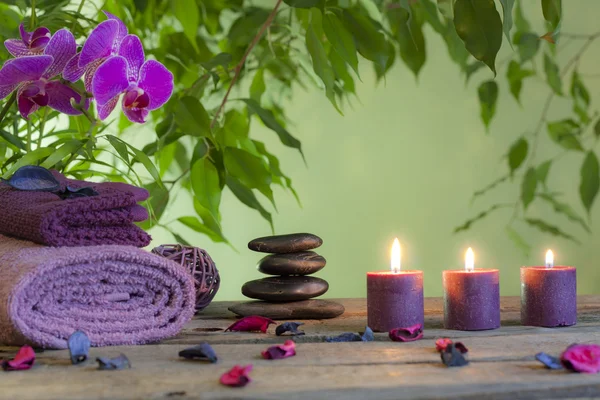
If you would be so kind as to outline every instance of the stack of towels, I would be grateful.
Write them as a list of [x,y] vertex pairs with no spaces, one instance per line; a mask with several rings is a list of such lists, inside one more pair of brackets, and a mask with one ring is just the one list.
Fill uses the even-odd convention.
[[133,223],[149,218],[146,209],[137,203],[148,199],[148,192],[144,189],[122,183],[94,183],[67,179],[58,172],[51,171],[63,190],[68,186],[71,190],[91,186],[99,194],[89,197],[62,199],[55,193],[23,191],[13,188],[4,182],[0,183],[0,345],[29,345],[45,348],[67,348],[67,338],[76,330],[85,331],[94,346],[142,344],[156,342],[177,334],[193,316],[195,297],[193,279],[179,264],[140,249],[150,243],[150,236]]

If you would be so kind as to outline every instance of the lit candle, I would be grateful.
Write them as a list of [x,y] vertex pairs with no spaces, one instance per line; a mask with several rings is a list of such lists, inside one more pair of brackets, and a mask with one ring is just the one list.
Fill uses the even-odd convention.
[[545,266],[521,267],[521,321],[523,325],[547,327],[555,327],[575,325],[577,320],[576,269],[569,266],[554,266],[554,253],[549,249],[546,254]]
[[488,330],[500,327],[500,305],[499,282],[499,271],[495,269],[475,269],[475,259],[473,250],[469,248],[465,255],[465,270],[449,270],[443,271],[444,302],[444,324],[446,329],[465,330]]
[[387,332],[392,329],[402,327],[408,327],[418,324],[424,324],[423,271],[401,270],[401,249],[399,241],[395,238],[391,253],[391,271],[367,272],[367,303],[368,325],[374,332]]

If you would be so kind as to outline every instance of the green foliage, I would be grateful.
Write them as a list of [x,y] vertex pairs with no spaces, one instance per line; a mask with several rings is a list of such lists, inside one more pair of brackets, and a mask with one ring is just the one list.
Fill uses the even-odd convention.
[[490,80],[484,82],[479,86],[478,93],[481,109],[481,118],[484,123],[487,130],[493,117],[495,113],[498,96],[498,84],[494,81]]

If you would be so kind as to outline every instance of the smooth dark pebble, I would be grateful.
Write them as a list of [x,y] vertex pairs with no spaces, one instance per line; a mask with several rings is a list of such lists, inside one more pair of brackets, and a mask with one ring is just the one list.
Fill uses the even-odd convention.
[[315,235],[307,233],[297,233],[293,234],[280,235],[257,238],[248,243],[248,248],[254,251],[268,253],[290,253],[310,250],[317,248],[322,245],[323,242],[321,238]]
[[315,273],[322,269],[326,264],[325,258],[314,252],[308,250],[303,252],[280,254],[275,254],[267,256],[260,260],[257,266],[259,272],[270,275],[310,275]]
[[285,302],[306,300],[312,298],[317,297],[327,292],[329,286],[327,281],[316,277],[296,276],[289,276],[285,277],[272,277],[246,282],[242,287],[242,293],[245,297],[273,302]]

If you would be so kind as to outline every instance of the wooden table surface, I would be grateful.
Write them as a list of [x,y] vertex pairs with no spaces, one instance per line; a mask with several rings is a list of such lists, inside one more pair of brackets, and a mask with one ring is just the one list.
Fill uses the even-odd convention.
[[[431,399],[512,399],[589,398],[600,397],[600,376],[547,370],[533,358],[536,353],[542,351],[557,355],[572,343],[600,343],[600,296],[580,296],[578,326],[554,329],[519,326],[519,298],[502,298],[502,328],[490,331],[474,332],[448,331],[442,329],[442,300],[437,298],[425,299],[426,322],[424,339],[409,343],[390,342],[385,334],[376,334],[376,341],[368,343],[324,343],[324,337],[341,333],[363,331],[366,323],[366,299],[339,299],[346,307],[346,314],[333,320],[305,321],[306,336],[296,337],[297,356],[281,360],[263,360],[259,353],[270,345],[283,342],[284,338],[275,336],[273,324],[267,334],[222,332],[236,318],[226,309],[232,303],[216,302],[190,322],[179,336],[156,345],[95,348],[90,351],[91,361],[77,367],[70,364],[68,351],[47,351],[39,353],[34,368],[28,371],[0,373],[0,399],[254,399]],[[446,368],[434,348],[434,340],[441,337],[460,339],[469,349],[470,365],[460,368]],[[235,365],[253,363],[252,382],[244,388],[229,388],[219,384],[220,375]],[[179,359],[178,353],[182,349],[205,341],[211,343],[220,358],[216,365]],[[97,371],[96,356],[114,356],[125,353],[132,363],[132,369],[120,371]],[[0,347],[0,358],[14,355],[15,348]]]

